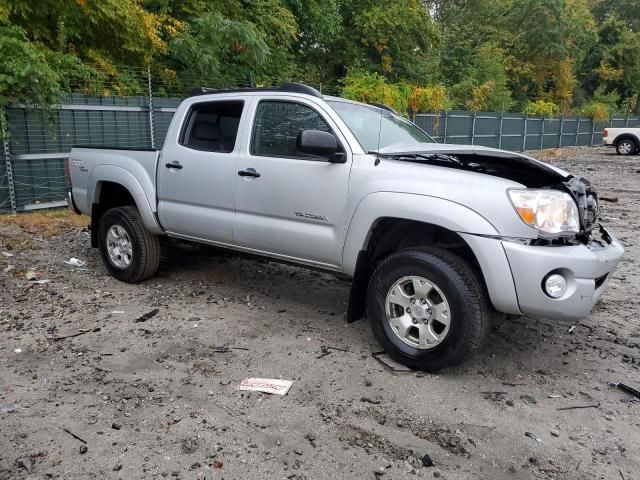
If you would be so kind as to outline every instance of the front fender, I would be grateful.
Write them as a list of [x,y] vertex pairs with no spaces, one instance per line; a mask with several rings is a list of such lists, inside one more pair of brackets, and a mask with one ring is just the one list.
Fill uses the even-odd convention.
[[489,221],[473,210],[463,205],[441,198],[424,195],[389,192],[376,192],[366,196],[360,201],[353,214],[347,231],[343,251],[343,271],[350,276],[354,274],[359,251],[365,249],[373,226],[382,218],[397,218],[433,224],[453,231],[486,235],[495,235],[499,232]]
[[91,173],[89,181],[90,186],[87,193],[87,198],[91,200],[91,204],[98,203],[100,195],[100,186],[102,182],[112,182],[121,185],[129,191],[133,198],[145,226],[151,233],[158,234],[164,233],[157,220],[148,197],[137,178],[130,172],[123,168],[115,165],[100,165],[95,167]]
[[498,229],[484,217],[466,206],[441,198],[422,195],[387,192],[377,192],[369,195],[362,199],[354,213],[347,231],[345,245],[343,251],[343,271],[351,276],[355,275],[359,251],[366,250],[372,228],[380,219],[387,217],[418,221],[437,225],[460,234],[473,252],[479,263],[492,304],[497,310],[505,313],[520,314],[513,278],[506,255],[499,241],[481,236],[486,235],[490,236],[499,234]]

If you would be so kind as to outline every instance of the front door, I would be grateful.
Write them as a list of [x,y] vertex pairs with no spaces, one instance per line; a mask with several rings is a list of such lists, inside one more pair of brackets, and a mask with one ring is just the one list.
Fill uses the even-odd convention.
[[246,107],[242,100],[219,100],[193,104],[186,116],[177,141],[165,147],[158,169],[157,179],[158,189],[158,208],[161,224],[170,232],[189,237],[231,244],[235,205],[234,183],[236,176],[236,164],[239,148],[239,128],[243,123],[241,118]]
[[[251,131],[247,131],[248,140],[238,160],[238,175],[236,179],[236,217],[234,225],[234,244],[259,251],[304,260],[310,263],[340,266],[351,159],[351,153],[344,138],[340,136],[336,127],[320,107],[305,99],[264,97],[255,99],[252,105],[253,120]],[[326,158],[315,157],[298,151],[296,147],[297,138],[301,131],[310,129],[332,132],[339,141],[347,163],[332,163]]]

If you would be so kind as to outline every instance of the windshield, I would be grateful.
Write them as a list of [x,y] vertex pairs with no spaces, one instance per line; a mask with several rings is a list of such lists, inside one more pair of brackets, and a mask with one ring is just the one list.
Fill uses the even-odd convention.
[[415,125],[407,120],[381,108],[339,101],[327,101],[346,124],[366,152],[376,151],[392,145],[399,144],[434,143],[433,139]]

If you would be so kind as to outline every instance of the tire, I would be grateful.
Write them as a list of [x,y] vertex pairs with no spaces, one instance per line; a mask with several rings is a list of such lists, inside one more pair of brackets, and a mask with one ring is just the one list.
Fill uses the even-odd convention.
[[[160,240],[158,236],[151,233],[146,229],[136,208],[132,206],[112,208],[104,213],[99,221],[98,230],[98,243],[104,264],[112,276],[121,281],[129,283],[136,283],[151,277],[157,272],[160,263],[161,253]],[[124,239],[124,247],[116,249],[109,247],[110,241],[113,246],[116,239],[120,240]],[[111,231],[116,235],[108,237]],[[122,255],[123,251],[130,252]]]
[[[375,336],[386,352],[396,360],[414,369],[434,372],[463,363],[482,347],[489,328],[489,310],[484,285],[462,259],[443,249],[422,247],[399,251],[390,255],[380,263],[371,277],[367,292],[367,315]],[[402,337],[391,324],[405,318],[407,310],[388,302],[399,288],[403,288],[405,293],[411,290],[417,278],[426,280],[425,292],[430,289],[429,298],[425,300],[427,309],[423,315],[435,315],[439,312],[447,311],[448,327],[440,328],[443,324],[422,317],[423,325],[415,324],[415,317],[410,313],[409,333]],[[427,346],[421,343],[423,329],[428,327],[428,331],[436,332],[441,329],[440,338]],[[409,304],[408,309],[414,309],[416,304]],[[390,320],[397,312],[398,318]],[[415,296],[422,296],[415,290]],[[417,299],[416,303],[421,303],[422,299]],[[390,308],[396,313],[388,313]]]
[[626,138],[621,140],[616,143],[616,151],[618,155],[623,155],[625,156],[630,155],[634,155],[638,150],[638,145],[631,139]]

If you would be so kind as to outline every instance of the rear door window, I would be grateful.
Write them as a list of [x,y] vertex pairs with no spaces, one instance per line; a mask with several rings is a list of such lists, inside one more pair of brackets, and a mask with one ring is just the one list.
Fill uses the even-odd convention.
[[188,115],[187,121],[183,130],[180,143],[184,146],[197,150],[215,152],[228,153],[234,150],[244,103],[243,101],[219,101],[215,102],[207,102],[194,105]]

